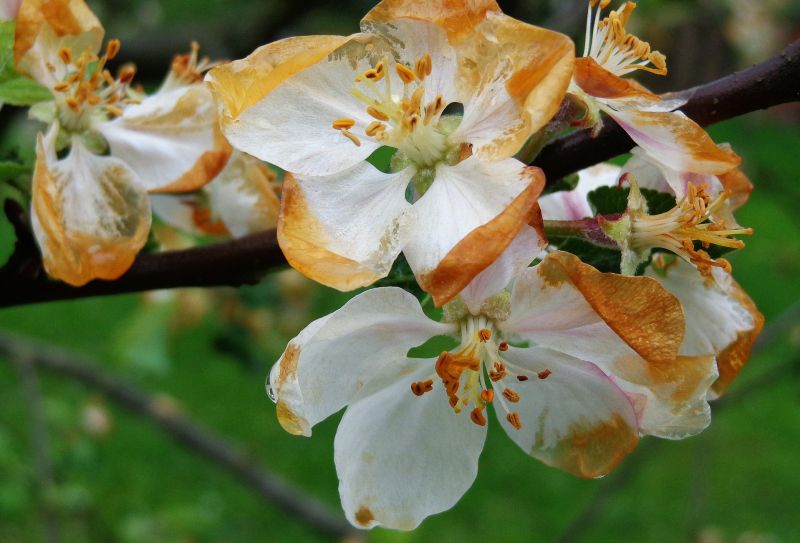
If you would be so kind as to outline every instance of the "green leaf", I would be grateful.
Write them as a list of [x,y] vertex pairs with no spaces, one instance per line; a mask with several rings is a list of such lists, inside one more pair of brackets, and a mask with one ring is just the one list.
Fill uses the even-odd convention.
[[397,286],[413,294],[419,299],[425,298],[425,293],[418,285],[409,264],[402,253],[395,262],[389,274],[384,278],[375,283],[373,287]]
[[618,250],[597,246],[583,240],[575,238],[551,238],[549,242],[556,246],[561,250],[574,254],[582,261],[592,266],[602,272],[620,273],[621,254]]
[[554,183],[547,185],[541,195],[551,194],[551,193],[574,190],[577,186],[579,181],[579,177],[576,173],[557,180]]
[[6,264],[14,252],[16,243],[16,233],[14,227],[8,218],[5,212],[5,204],[6,200],[11,199],[17,201],[20,205],[25,206],[25,199],[22,193],[16,188],[9,184],[4,180],[0,180],[0,269]]
[[601,186],[588,194],[587,198],[591,207],[595,214],[600,214],[605,215],[623,213],[627,208],[627,204],[629,188],[621,188],[614,186]]
[[53,99],[52,92],[29,77],[18,73],[14,66],[14,31],[15,25],[14,21],[0,21],[0,102],[17,106],[25,106]]
[[[587,197],[592,208],[596,214],[601,214],[605,215],[622,213],[626,211],[627,207],[627,202],[630,191],[628,187],[622,188],[614,186],[602,186],[589,193]],[[640,191],[647,201],[650,215],[656,215],[671,210],[676,204],[675,197],[670,194],[644,188]]]

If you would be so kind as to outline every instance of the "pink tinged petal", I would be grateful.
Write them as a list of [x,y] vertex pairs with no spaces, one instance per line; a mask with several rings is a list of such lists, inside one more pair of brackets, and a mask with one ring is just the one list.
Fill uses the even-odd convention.
[[[498,388],[510,387],[519,395],[519,401],[515,403],[505,400],[502,394],[495,394],[495,406],[501,425],[514,442],[527,453],[549,465],[582,477],[591,478],[601,477],[611,471],[638,444],[639,434],[636,414],[629,398],[609,377],[594,364],[554,351],[537,347],[521,349],[511,347],[503,356],[510,370],[529,379],[522,381],[505,379],[497,384]],[[513,413],[517,414],[520,429],[511,424],[509,417]]]
[[398,288],[377,288],[358,295],[337,311],[312,323],[290,342],[277,364],[272,369],[269,382],[277,401],[278,418],[284,428],[292,434],[311,435],[311,427],[353,401],[361,393],[386,379],[392,380],[409,369],[402,364],[409,349],[423,343],[434,336],[454,332],[454,326],[435,322],[425,317],[415,297]]
[[736,376],[748,359],[753,345],[763,326],[764,318],[752,301],[729,274],[720,269],[715,269],[711,281],[706,280],[690,264],[678,259],[661,274],[654,272],[650,267],[646,272],[680,300],[686,315],[686,336],[680,351],[686,356],[703,355],[716,355],[720,375],[711,396],[718,397]]
[[731,170],[741,163],[741,158],[730,150],[718,147],[703,129],[681,112],[652,112],[637,110],[617,110],[606,107],[602,109],[619,124],[636,143],[660,162],[677,171],[686,171],[701,174],[719,175]]
[[[479,227],[486,225],[505,211],[529,187],[536,185],[532,200],[521,212],[527,213],[541,189],[543,180],[526,168],[524,164],[514,159],[508,159],[493,163],[483,162],[474,155],[454,166],[438,165],[434,182],[429,189],[414,205],[417,218],[416,234],[406,246],[404,253],[420,284],[428,291],[437,286],[431,284],[430,277],[447,255],[463,240]],[[465,260],[471,258],[481,265],[467,278],[450,277],[464,282],[452,293],[453,297],[468,284],[476,274],[484,269],[508,246],[527,220],[523,213],[516,220],[508,223],[509,231],[498,231],[493,233],[494,238],[505,243],[494,248],[486,244],[482,247],[474,247],[474,255],[465,254],[458,265],[462,269],[470,268],[472,262]],[[489,260],[484,262],[487,251],[494,252]]]
[[542,196],[538,201],[542,211],[543,219],[548,220],[576,220],[594,216],[593,212],[587,198],[589,193],[602,186],[616,186],[621,171],[618,166],[602,163],[578,172],[579,180],[576,188],[570,191],[562,191]]
[[37,159],[33,177],[32,220],[35,234],[42,253],[45,268],[50,275],[78,287],[93,279],[117,279],[130,267],[137,253],[145,243],[150,228],[151,212],[147,196],[141,188],[135,175],[125,163],[115,158],[95,155],[85,146],[79,137],[73,137],[71,150],[66,158],[58,161],[53,143],[57,127],[44,139],[40,134],[37,143]]
[[641,187],[668,193],[673,193],[677,200],[683,198],[690,184],[698,186],[704,185],[711,196],[716,196],[722,189],[722,185],[719,179],[713,175],[695,173],[687,171],[678,171],[659,161],[657,157],[651,155],[641,147],[636,147],[630,151],[633,155],[623,167],[623,171],[632,175],[636,181]]
[[16,18],[21,4],[22,0],[2,0],[0,3],[0,20],[12,20]]
[[714,361],[708,357],[679,356],[678,352],[683,336],[685,322],[679,301],[650,278],[620,276],[615,274],[603,274],[565,253],[552,253],[537,267],[524,271],[515,282],[511,300],[511,315],[501,326],[502,331],[531,342],[596,364],[615,379],[618,385],[630,395],[640,397],[637,406],[642,433],[674,438],[698,433],[707,426],[710,417],[705,393],[715,377]]
[[[477,474],[479,456],[483,448],[487,429],[471,422],[468,412],[454,413],[440,384],[436,383],[433,390],[418,397],[411,392],[411,383],[432,378],[433,360],[426,360],[423,367],[405,375],[399,376],[388,386],[351,404],[342,418],[334,443],[334,454],[342,504],[349,522],[360,528],[379,526],[402,530],[413,530],[428,516],[450,509],[472,484]],[[405,360],[397,363],[407,369],[413,369],[418,361]]]
[[473,279],[460,295],[470,312],[476,315],[480,312],[480,308],[487,299],[503,290],[520,272],[529,266],[542,250],[543,240],[534,228],[526,225],[497,260]]
[[[375,119],[366,112],[367,106],[352,95],[356,77],[374,66],[383,56],[392,57],[379,38],[357,34],[322,60],[284,80],[267,94],[240,113],[234,122],[225,123],[225,135],[236,148],[293,173],[308,176],[322,176],[335,174],[349,169],[365,159],[381,145],[365,135],[365,130]],[[349,131],[359,139],[359,146],[331,125],[338,119],[351,119],[355,124]],[[393,82],[393,88],[402,90],[402,85],[398,79]]]
[[284,181],[282,207],[278,225],[278,240],[290,264],[302,273],[320,283],[342,290],[349,290],[368,285],[388,274],[395,259],[414,232],[414,211],[405,198],[406,189],[413,173],[410,168],[394,174],[384,174],[365,161],[343,172],[323,177],[287,177]]
[[194,190],[206,184],[218,174],[226,164],[231,151],[229,146],[222,136],[216,121],[216,113],[211,94],[205,86],[197,84],[159,93],[144,99],[141,104],[128,106],[121,117],[109,122],[99,123],[94,127],[108,140],[111,155],[127,163],[137,174],[144,188],[149,191],[164,192],[180,192]]

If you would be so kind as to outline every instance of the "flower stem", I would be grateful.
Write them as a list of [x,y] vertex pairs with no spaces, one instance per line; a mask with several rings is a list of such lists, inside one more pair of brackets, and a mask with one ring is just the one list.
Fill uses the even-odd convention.
[[544,220],[544,226],[545,232],[549,238],[566,238],[579,239],[600,247],[615,249],[620,250],[617,242],[606,234],[602,228],[601,224],[602,220],[608,221],[617,219],[619,215],[610,215],[604,216],[600,215],[596,217],[576,220]]

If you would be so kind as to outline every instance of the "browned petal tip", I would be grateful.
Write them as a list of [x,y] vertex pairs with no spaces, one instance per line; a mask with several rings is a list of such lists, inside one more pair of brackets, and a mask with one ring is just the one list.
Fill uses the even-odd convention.
[[523,174],[530,183],[511,203],[507,208],[491,221],[475,229],[453,247],[434,270],[420,277],[420,285],[425,291],[430,293],[436,306],[440,307],[455,297],[482,271],[494,262],[508,246],[524,225],[537,222],[536,216],[542,214],[536,203],[545,183],[544,174],[538,167],[527,167]]

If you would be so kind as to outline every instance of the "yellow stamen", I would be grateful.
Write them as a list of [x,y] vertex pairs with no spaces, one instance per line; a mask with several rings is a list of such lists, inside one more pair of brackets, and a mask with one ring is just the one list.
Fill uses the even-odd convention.
[[340,129],[341,134],[345,136],[346,137],[357,146],[360,147],[361,143],[358,137],[346,129]]
[[416,80],[416,74],[412,70],[405,66],[401,64],[396,64],[395,68],[398,75],[400,77],[404,84],[409,84]]
[[356,122],[354,119],[346,118],[342,118],[333,121],[332,126],[334,129],[339,130],[343,129],[348,130],[354,126]]
[[380,121],[389,121],[389,116],[384,113],[373,106],[369,106],[367,109],[367,113]]

